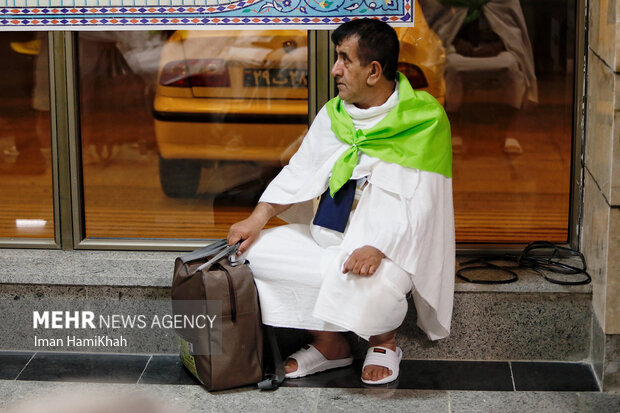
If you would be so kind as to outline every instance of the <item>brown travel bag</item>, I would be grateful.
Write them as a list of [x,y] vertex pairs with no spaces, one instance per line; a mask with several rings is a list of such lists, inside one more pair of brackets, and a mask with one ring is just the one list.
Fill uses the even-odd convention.
[[[234,260],[238,245],[228,246],[226,240],[221,240],[176,259],[171,294],[174,317],[190,313],[194,316],[201,314],[216,318],[210,327],[203,328],[182,326],[174,326],[181,343],[180,348],[181,358],[186,368],[210,391],[227,389],[257,383],[261,389],[274,389],[283,381],[284,371],[273,329],[262,325],[258,296],[253,277],[247,262]],[[268,339],[276,369],[276,375],[265,375],[263,367],[263,328]]]

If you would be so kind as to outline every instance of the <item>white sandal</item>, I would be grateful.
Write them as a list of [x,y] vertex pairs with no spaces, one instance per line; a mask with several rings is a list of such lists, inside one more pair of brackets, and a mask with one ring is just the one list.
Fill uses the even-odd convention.
[[352,356],[346,358],[334,360],[329,360],[323,356],[321,352],[311,345],[307,345],[291,355],[287,358],[296,360],[297,364],[297,370],[285,374],[285,378],[299,378],[331,369],[343,367],[350,365],[354,361]]
[[402,358],[402,351],[398,346],[395,351],[385,347],[376,346],[369,348],[362,368],[362,372],[367,365],[375,365],[387,368],[392,372],[390,375],[382,379],[376,381],[361,379],[363,383],[367,384],[376,385],[389,383],[395,381],[399,375],[399,365]]

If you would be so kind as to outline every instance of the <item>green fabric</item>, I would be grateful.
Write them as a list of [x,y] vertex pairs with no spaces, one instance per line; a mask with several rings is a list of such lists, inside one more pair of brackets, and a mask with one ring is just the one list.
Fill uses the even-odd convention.
[[358,151],[390,163],[395,163],[403,166],[441,174],[447,177],[452,177],[452,158],[450,126],[444,110],[434,97],[423,91],[414,91],[406,77],[399,72],[399,103],[378,124],[369,129],[356,131],[352,119],[344,109],[342,101],[339,97],[332,99],[325,105],[331,121],[331,128],[339,140],[351,146],[338,159],[334,165],[329,183],[331,197],[351,178],[353,170],[358,162]]
[[464,26],[477,19],[482,13],[483,7],[491,0],[438,0],[442,5],[449,8],[451,7],[464,8],[468,9],[467,15],[463,23]]

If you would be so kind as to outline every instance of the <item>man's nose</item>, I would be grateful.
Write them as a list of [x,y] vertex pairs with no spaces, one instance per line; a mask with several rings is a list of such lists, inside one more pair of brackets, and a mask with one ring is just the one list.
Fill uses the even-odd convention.
[[341,66],[339,62],[337,60],[332,67],[331,71],[331,75],[332,77],[336,77],[342,74],[341,70]]

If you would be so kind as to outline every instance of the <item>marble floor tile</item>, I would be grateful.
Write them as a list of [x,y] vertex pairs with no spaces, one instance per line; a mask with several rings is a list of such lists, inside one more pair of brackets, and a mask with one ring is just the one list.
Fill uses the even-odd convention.
[[[184,404],[166,398],[167,395],[158,395],[162,392],[157,386],[153,386],[149,389],[142,388],[138,385],[128,384],[92,383],[44,382],[34,381],[0,381],[0,410],[4,413],[65,413],[69,412],[90,413],[182,413],[189,412]],[[178,386],[180,391],[186,386]]]
[[147,366],[139,380],[139,384],[171,384],[194,385],[200,385],[200,382],[192,376],[184,366],[179,356],[173,355],[153,355],[149,361]]
[[579,412],[584,413],[616,413],[620,412],[620,393],[587,392],[587,393],[578,393],[579,403]]
[[578,398],[576,393],[528,392],[477,392],[473,391],[463,392],[455,391],[450,393],[450,413],[523,413],[527,412],[562,413],[580,413],[578,409]]
[[511,362],[516,391],[599,391],[599,387],[594,375],[591,365],[583,363],[541,362]]
[[352,412],[361,413],[365,412],[374,413],[406,412],[427,413],[449,413],[449,399],[448,392],[386,389],[322,389],[320,393],[318,403],[316,407],[316,412]]
[[130,383],[136,383],[144,369],[150,356],[111,354],[56,353],[37,353],[32,359],[28,365],[17,378],[17,380],[97,382]]
[[6,412],[9,406],[11,406],[20,401],[37,399],[44,396],[44,395],[53,394],[57,389],[67,385],[69,383],[53,382],[16,381],[14,380],[0,380],[0,412]]
[[7,380],[15,379],[20,372],[25,367],[28,362],[32,357],[35,353],[21,352],[16,352],[2,351],[0,354],[0,380]]
[[280,388],[275,391],[260,391],[255,387],[251,387],[210,393],[199,386],[152,386],[157,388],[158,396],[172,401],[176,401],[189,412],[238,413],[272,412],[311,413],[316,412],[317,401],[323,389],[310,389]]
[[401,374],[399,380],[399,388],[438,390],[474,390],[507,391],[513,390],[509,364],[505,362],[450,361],[415,360],[401,368]]

